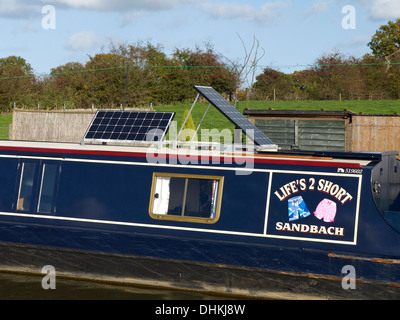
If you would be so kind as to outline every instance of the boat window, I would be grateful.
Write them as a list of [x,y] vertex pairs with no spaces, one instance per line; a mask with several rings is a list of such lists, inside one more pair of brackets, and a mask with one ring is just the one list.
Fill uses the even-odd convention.
[[154,173],[152,187],[150,204],[149,209],[151,217],[158,219],[205,223],[215,223],[219,218],[223,184],[223,177],[217,176],[205,176],[159,173]]
[[55,187],[56,178],[58,169],[58,166],[54,164],[43,164],[39,196],[38,209],[37,211],[43,213],[50,213],[52,208],[53,198]]
[[33,196],[34,184],[34,180],[36,169],[36,163],[23,162],[21,172],[21,177],[18,196],[17,207],[17,211],[29,211],[31,203]]
[[60,169],[60,163],[56,161],[34,160],[23,160],[20,164],[20,174],[17,199],[15,207],[17,211],[28,212],[52,213],[53,209],[53,202]]

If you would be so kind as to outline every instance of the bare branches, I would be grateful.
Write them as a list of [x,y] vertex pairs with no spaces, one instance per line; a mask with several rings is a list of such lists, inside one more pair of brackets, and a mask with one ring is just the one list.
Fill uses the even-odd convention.
[[400,52],[400,49],[387,56],[385,56],[385,59],[387,63],[387,67],[386,72],[388,72],[391,66],[391,58],[395,55]]
[[237,102],[238,98],[238,93],[246,82],[248,87],[247,96],[247,100],[248,100],[251,88],[254,82],[258,63],[263,58],[265,54],[265,50],[260,47],[260,43],[254,34],[253,37],[252,44],[249,51],[242,37],[237,33],[243,48],[244,52],[244,57],[240,63],[236,63],[229,59],[225,57],[223,58],[230,62],[234,69],[234,73],[236,78],[236,82],[235,97],[234,106],[236,107]]

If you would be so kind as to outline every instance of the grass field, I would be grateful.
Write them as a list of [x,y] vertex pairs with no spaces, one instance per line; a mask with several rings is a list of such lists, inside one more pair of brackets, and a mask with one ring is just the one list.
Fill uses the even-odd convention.
[[[374,100],[352,101],[333,101],[330,100],[326,101],[250,101],[247,109],[267,109],[272,108],[276,110],[319,110],[323,109],[329,111],[342,111],[346,109],[356,113],[377,114],[389,114],[400,113],[400,100]],[[223,128],[234,129],[233,125],[213,107],[210,108],[200,128],[209,129],[215,128],[222,130]],[[190,109],[192,103],[182,104],[172,106],[161,106],[154,108],[158,111],[172,111],[176,112],[175,120],[177,121],[179,128],[183,120],[183,116],[185,109]],[[196,127],[201,120],[208,105],[207,103],[197,103],[191,113]],[[242,114],[246,106],[246,102],[239,102],[239,110]]]
[[[267,109],[272,108],[278,110],[319,110],[323,109],[329,111],[342,111],[347,109],[356,113],[377,114],[389,114],[400,113],[400,100],[353,100],[339,101],[328,100],[324,101],[249,101],[248,109]],[[215,128],[219,130],[227,128],[233,130],[234,126],[222,115],[215,108],[211,106],[202,124],[201,129],[211,129]],[[155,111],[171,111],[176,112],[175,120],[179,129],[183,121],[183,116],[186,109],[190,109],[192,102],[173,105],[159,106],[155,107]],[[8,131],[9,125],[12,121],[12,114],[0,114],[0,139],[8,139]],[[200,122],[209,103],[203,103],[197,102],[192,112],[192,116],[196,127]],[[239,111],[243,113],[247,102],[239,101]]]
[[12,121],[12,114],[0,114],[0,140],[7,140],[8,138],[9,130],[9,126]]

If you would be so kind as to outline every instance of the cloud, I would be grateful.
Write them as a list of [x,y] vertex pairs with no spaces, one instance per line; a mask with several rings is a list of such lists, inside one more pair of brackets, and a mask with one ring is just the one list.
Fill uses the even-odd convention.
[[368,11],[368,18],[371,20],[388,20],[400,18],[400,0],[355,0],[351,1],[339,0],[315,0],[310,8],[305,11],[306,14],[318,14],[326,12],[330,10],[338,7],[342,7],[347,4],[353,5],[357,10],[363,7]]
[[136,23],[146,12],[143,10],[138,10],[136,11],[131,11],[124,14],[123,23],[122,21],[122,26],[125,26],[131,23]]
[[74,51],[82,51],[98,47],[102,45],[103,43],[103,39],[97,36],[96,32],[92,31],[82,31],[72,35],[67,41],[65,46],[67,50]]
[[8,18],[24,18],[32,16],[33,14],[37,14],[40,10],[42,6],[38,3],[34,3],[38,1],[18,0],[0,0],[0,16]]
[[168,10],[181,4],[193,1],[194,0],[132,0],[83,0],[0,0],[0,17],[3,17],[13,19],[21,19],[32,17],[40,17],[40,13],[43,6],[48,5],[52,5],[57,9],[85,9],[94,11],[113,12],[118,12],[130,15],[128,20],[135,20],[136,16],[146,11],[147,12]]
[[341,41],[338,45],[340,47],[350,48],[359,47],[361,46],[364,47],[366,46],[370,39],[370,37],[369,37],[361,35],[360,36],[356,36],[352,38],[345,40]]
[[370,18],[374,20],[385,20],[396,19],[400,17],[400,1],[398,0],[373,0],[371,1],[364,1],[368,3],[369,3]]
[[154,11],[163,10],[169,9],[183,3],[187,2],[189,0],[145,0],[147,1],[139,0],[112,0],[114,1],[106,0],[42,0],[48,4],[59,5],[70,8],[76,8],[93,10],[98,11],[116,11],[121,12],[125,11],[138,10]]
[[326,12],[330,7],[332,3],[332,1],[326,1],[316,0],[311,7],[305,11],[305,14],[308,15],[320,14]]
[[264,25],[268,25],[278,17],[279,17],[279,9],[287,6],[286,2],[280,1],[270,2],[266,3],[259,8],[254,7],[249,4],[225,3],[208,2],[204,2],[201,6],[202,9],[213,17],[215,18],[228,19],[239,19],[250,22],[255,22]]

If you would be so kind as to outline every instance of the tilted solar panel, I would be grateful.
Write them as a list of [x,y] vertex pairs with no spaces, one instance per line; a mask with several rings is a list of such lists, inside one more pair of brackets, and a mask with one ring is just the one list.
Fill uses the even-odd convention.
[[151,142],[163,140],[168,129],[175,115],[175,112],[119,111],[98,111],[94,117],[84,137],[84,141],[113,142]]
[[254,143],[260,146],[275,146],[275,144],[267,137],[253,124],[235,108],[214,89],[212,87],[200,86],[194,86],[195,89],[227,118],[237,127],[243,130],[247,137],[254,141]]

